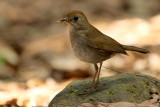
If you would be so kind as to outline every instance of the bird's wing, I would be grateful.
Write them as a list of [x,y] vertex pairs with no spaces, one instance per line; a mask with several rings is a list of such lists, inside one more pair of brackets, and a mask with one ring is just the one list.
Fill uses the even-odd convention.
[[[120,43],[119,43],[113,39],[105,35],[100,32],[95,32],[97,33],[94,33],[90,34],[92,33],[87,33],[87,35],[85,37],[87,43],[90,47],[98,49],[104,51],[109,52],[120,53],[127,54],[126,52]],[[95,35],[92,35],[93,34]]]

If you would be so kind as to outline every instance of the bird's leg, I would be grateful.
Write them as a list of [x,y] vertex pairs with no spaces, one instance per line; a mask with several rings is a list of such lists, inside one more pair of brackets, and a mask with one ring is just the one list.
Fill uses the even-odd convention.
[[97,80],[95,85],[96,87],[98,83],[99,85],[99,78],[101,70],[102,65],[102,61],[100,64],[100,66],[98,70],[97,76]]
[[[96,90],[94,89],[97,85],[99,82],[99,77],[102,65],[102,61],[100,64],[100,68],[99,69],[97,64],[94,64],[95,72],[94,77],[92,83],[92,84],[89,90],[87,90],[83,93],[79,94],[81,95],[86,94],[87,95],[93,92],[94,91]],[[95,83],[96,77],[97,78],[96,85]]]
[[91,87],[90,86],[89,90],[87,90],[84,92],[79,94],[79,95],[83,95],[86,94],[87,95],[93,92],[94,91],[93,87],[95,86],[95,80],[97,76],[98,70],[98,65],[96,64],[94,64],[95,72],[94,76]]
[[95,82],[96,76],[97,78],[98,69],[98,65],[96,64],[94,64],[95,72],[95,74],[92,82],[91,89],[93,88]]

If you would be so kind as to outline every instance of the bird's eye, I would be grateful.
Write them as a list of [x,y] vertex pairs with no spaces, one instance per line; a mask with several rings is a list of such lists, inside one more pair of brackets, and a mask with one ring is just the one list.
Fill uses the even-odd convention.
[[78,19],[78,17],[74,17],[74,20],[77,21]]

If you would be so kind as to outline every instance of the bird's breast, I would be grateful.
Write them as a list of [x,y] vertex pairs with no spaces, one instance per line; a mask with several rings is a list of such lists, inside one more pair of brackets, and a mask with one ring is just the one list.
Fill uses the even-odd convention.
[[77,33],[71,32],[70,35],[71,45],[73,49],[74,54],[81,60],[86,62],[93,63],[98,63],[103,61],[111,57],[111,53],[104,52],[99,50],[95,48],[93,48],[87,45],[87,42],[82,34],[80,35]]

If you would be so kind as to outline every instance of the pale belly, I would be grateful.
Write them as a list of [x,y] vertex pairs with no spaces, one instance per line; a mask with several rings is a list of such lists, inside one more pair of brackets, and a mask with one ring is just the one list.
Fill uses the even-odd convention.
[[108,52],[101,51],[95,48],[90,47],[86,44],[85,40],[79,38],[78,40],[71,40],[71,44],[73,49],[74,54],[81,60],[89,63],[99,63],[105,60],[110,58],[112,55],[111,53],[106,53]]

